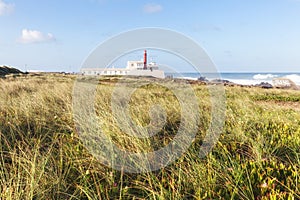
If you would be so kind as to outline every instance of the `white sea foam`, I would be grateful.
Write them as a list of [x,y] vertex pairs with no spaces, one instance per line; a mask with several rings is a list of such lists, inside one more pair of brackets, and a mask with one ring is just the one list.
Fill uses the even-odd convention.
[[[241,85],[253,85],[260,84],[262,82],[267,82],[271,84],[272,84],[272,80],[261,80],[245,79],[225,79],[223,80],[227,80],[233,83]],[[177,77],[179,78],[189,80],[198,80],[198,78],[192,77]],[[208,78],[208,81],[212,81],[216,79],[219,79],[217,78]]]
[[277,75],[269,74],[257,74],[253,76],[253,79],[258,80],[263,80],[272,79],[278,77]]
[[27,70],[27,72],[32,73],[37,73],[44,72],[46,71],[38,70]]
[[[298,74],[292,74],[286,75],[274,74],[268,73],[270,74],[257,74],[252,77],[253,76],[246,78],[246,76],[243,80],[243,78],[228,78],[224,77],[221,79],[227,80],[233,83],[243,85],[254,85],[259,84],[263,82],[268,83],[273,85],[273,81],[271,81],[275,78],[285,78],[289,79],[295,83],[295,84],[300,86],[300,75]],[[184,77],[177,77],[179,78],[191,80],[196,80],[199,78],[187,76],[182,76]],[[215,79],[219,79],[216,77],[214,78],[206,78],[210,81],[214,80]]]
[[198,78],[192,77],[177,77],[181,79],[192,80],[198,80]]
[[234,84],[245,85],[256,85],[262,83],[262,82],[272,84],[272,81],[268,80],[257,80],[241,79],[226,79],[229,80],[231,82],[236,83]]
[[300,85],[300,75],[294,74],[290,74],[292,75],[287,75],[283,77],[289,79],[292,81],[297,85]]

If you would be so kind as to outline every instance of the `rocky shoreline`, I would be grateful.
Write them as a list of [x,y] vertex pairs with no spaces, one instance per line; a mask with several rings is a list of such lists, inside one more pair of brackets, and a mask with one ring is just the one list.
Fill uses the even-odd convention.
[[[169,77],[165,78],[176,82],[187,82],[190,84],[214,85],[218,84],[222,84],[225,86],[229,86],[250,87],[256,87],[266,89],[278,88],[279,89],[289,89],[300,90],[300,87],[298,86],[290,80],[288,79],[279,79],[275,80],[279,83],[273,85],[267,82],[262,82],[258,84],[252,85],[246,85],[235,83],[225,79],[219,79],[209,80],[205,77],[200,77],[196,80],[184,79]],[[23,72],[20,70],[12,67],[4,66],[0,66],[0,77],[5,78],[5,77],[14,76],[24,75],[29,74],[27,75],[32,75],[31,73]],[[151,77],[131,76],[126,78],[144,78],[157,79],[152,77]],[[43,75],[41,74],[49,75],[49,73],[33,73],[36,75]],[[60,73],[52,73],[55,74],[62,74]],[[68,75],[69,74],[63,73],[64,75]]]
[[[258,84],[252,85],[245,85],[231,82],[231,81],[224,79],[218,79],[210,80],[210,81],[204,77],[200,77],[196,80],[187,80],[190,84],[204,84],[209,85],[222,84],[225,86],[231,86],[250,87],[256,87],[266,89],[270,89],[274,88],[281,89],[289,89],[300,90],[300,87],[295,84],[295,83],[288,79],[277,79],[274,81],[272,82],[275,82],[275,85],[273,85],[267,82],[262,82]],[[186,79],[184,79],[185,80],[186,82]]]

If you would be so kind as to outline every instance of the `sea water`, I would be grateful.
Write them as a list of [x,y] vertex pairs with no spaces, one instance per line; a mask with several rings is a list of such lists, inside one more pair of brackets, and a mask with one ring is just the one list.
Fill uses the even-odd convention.
[[276,78],[286,78],[292,81],[297,85],[300,85],[300,73],[222,73],[218,74],[212,73],[207,73],[203,74],[197,73],[179,73],[175,74],[171,73],[165,75],[170,75],[174,77],[175,78],[181,78],[185,79],[196,80],[200,77],[204,77],[208,80],[210,81],[216,79],[228,80],[229,81],[237,84],[246,85],[254,85],[259,84],[262,82],[266,82],[272,84],[273,84],[273,79]]

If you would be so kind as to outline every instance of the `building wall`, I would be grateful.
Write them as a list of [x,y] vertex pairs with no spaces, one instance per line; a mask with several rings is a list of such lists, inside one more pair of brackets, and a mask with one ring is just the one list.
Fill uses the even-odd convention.
[[105,69],[101,68],[97,68],[93,69],[88,68],[85,68],[81,69],[81,74],[86,75],[96,76],[101,75],[107,76],[114,75],[123,75],[142,76],[151,76],[159,78],[165,78],[164,71],[160,70],[152,70],[130,69],[130,70],[122,68],[121,69],[115,68],[116,69],[110,68]]
[[130,69],[143,69],[144,66],[144,62],[142,61],[128,61],[127,63],[127,67],[125,68]]
[[86,75],[95,75],[93,76],[102,75],[127,75],[129,70],[121,69],[114,69],[110,68],[108,69],[94,68],[96,69],[83,68],[85,69],[81,69],[81,74]]
[[128,75],[141,76],[151,76],[159,78],[165,78],[164,71],[160,70],[151,70],[153,71],[149,70],[131,70],[133,71],[130,71],[129,70]]

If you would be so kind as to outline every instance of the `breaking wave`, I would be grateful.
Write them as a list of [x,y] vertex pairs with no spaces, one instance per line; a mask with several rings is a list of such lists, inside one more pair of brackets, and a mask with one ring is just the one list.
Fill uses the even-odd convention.
[[253,76],[253,79],[256,80],[263,80],[272,79],[278,77],[278,75],[268,74],[257,74]]
[[283,77],[286,78],[292,81],[297,85],[300,85],[300,75],[294,74],[290,74],[292,75],[287,75]]

